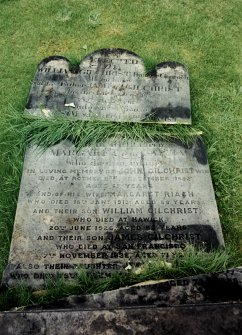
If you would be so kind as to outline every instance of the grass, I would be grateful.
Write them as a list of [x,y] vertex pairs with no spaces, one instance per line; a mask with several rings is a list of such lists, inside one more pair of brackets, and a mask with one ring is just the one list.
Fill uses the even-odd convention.
[[27,143],[30,143],[38,145],[45,149],[55,144],[64,139],[69,139],[75,144],[77,148],[81,148],[86,145],[94,144],[112,138],[118,137],[127,140],[136,140],[141,141],[148,140],[152,141],[159,140],[166,140],[179,139],[184,143],[189,143],[196,137],[201,135],[202,131],[193,127],[185,127],[182,125],[177,125],[147,124],[127,122],[126,123],[116,122],[109,122],[97,120],[89,121],[73,121],[69,120],[64,117],[59,117],[42,119],[32,118],[27,118],[15,111],[5,118],[5,124],[3,134],[5,140],[2,144],[8,144],[11,140],[8,135],[13,132],[15,135],[13,139],[14,145],[21,146]]
[[[241,77],[242,73],[241,40],[242,4],[240,0],[216,0],[212,1],[186,0],[181,1],[169,0],[158,1],[98,0],[94,2],[71,0],[41,0],[37,2],[28,0],[0,0],[0,60],[0,100],[1,104],[0,115],[0,176],[1,180],[0,207],[0,275],[7,263],[26,141],[31,141],[46,147],[64,138],[71,138],[79,147],[101,139],[120,135],[125,138],[143,139],[148,137],[152,139],[177,137],[185,141],[191,139],[197,131],[203,131],[208,150],[208,155],[225,242],[228,247],[224,252],[238,265],[237,257],[242,256],[242,231],[240,205],[242,199],[241,190],[241,121],[242,91]],[[174,60],[185,64],[190,74],[192,112],[193,126],[172,126],[96,123],[98,122],[72,122],[61,119],[53,120],[27,120],[22,116],[27,97],[37,64],[44,58],[53,55],[61,55],[70,59],[73,64],[77,64],[84,56],[93,51],[105,47],[125,48],[134,52],[143,57],[148,70],[161,61]],[[5,306],[18,295],[15,291],[11,290],[1,295],[6,297]],[[21,298],[15,304],[22,305]],[[234,262],[226,263],[227,268]],[[230,248],[236,251],[231,254]]]

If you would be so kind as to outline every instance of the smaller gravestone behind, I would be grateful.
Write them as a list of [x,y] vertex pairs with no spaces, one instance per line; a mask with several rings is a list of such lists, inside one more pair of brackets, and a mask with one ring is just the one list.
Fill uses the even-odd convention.
[[128,122],[150,122],[191,124],[191,114],[189,80],[188,72],[182,64],[171,62],[159,63],[153,71],[146,73],[143,60],[135,54],[129,51],[120,49],[102,49],[89,55],[82,60],[77,71],[71,71],[69,61],[62,57],[53,56],[43,60],[38,67],[30,92],[25,114],[45,117],[59,115],[81,120],[91,120],[95,119],[111,121]]
[[209,168],[203,143],[200,139],[188,146],[178,141],[171,143],[163,141],[147,143],[131,141],[109,140],[100,144],[84,147],[78,152],[73,144],[67,141],[58,144],[49,148],[42,154],[33,147],[28,148],[26,154],[16,216],[9,261],[3,280],[3,284],[16,285],[21,279],[33,287],[41,286],[46,279],[60,276],[70,280],[77,277],[78,266],[106,275],[113,271],[123,271],[128,266],[139,266],[142,261],[156,256],[170,258],[177,250],[183,250],[189,243],[209,250],[223,245],[223,238],[213,191]]

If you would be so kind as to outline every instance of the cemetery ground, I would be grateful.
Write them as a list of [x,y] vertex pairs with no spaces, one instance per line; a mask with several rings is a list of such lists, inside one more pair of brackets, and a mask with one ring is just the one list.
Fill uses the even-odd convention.
[[[15,289],[2,290],[0,294],[0,305],[2,309],[50,300],[70,294],[100,292],[150,279],[172,278],[222,270],[242,265],[242,231],[240,209],[241,197],[241,120],[242,92],[241,27],[242,5],[240,0],[224,1],[133,1],[50,1],[42,0],[35,2],[29,0],[15,1],[0,1],[0,9],[1,48],[0,52],[1,66],[0,89],[1,98],[0,127],[0,148],[1,152],[0,165],[1,188],[0,201],[0,273],[2,273],[7,263],[26,143],[31,142],[42,145],[43,149],[63,139],[70,139],[79,147],[115,136],[137,139],[165,139],[178,138],[186,142],[202,133],[206,144],[215,193],[226,245],[225,249],[206,253],[202,250],[197,251],[191,248],[173,259],[171,268],[160,259],[145,263],[141,273],[129,272],[122,275],[116,274],[107,279],[93,278],[81,269],[79,281],[70,286],[60,281],[46,283],[47,291],[33,293],[23,285]],[[61,55],[70,59],[74,68],[82,58],[93,51],[106,47],[112,47],[132,50],[144,59],[148,71],[162,61],[174,60],[185,64],[190,74],[191,101],[192,107],[192,126],[182,125],[151,125],[111,123],[94,121],[42,120],[27,119],[23,117],[23,112],[30,87],[37,65],[43,58],[53,55]]]

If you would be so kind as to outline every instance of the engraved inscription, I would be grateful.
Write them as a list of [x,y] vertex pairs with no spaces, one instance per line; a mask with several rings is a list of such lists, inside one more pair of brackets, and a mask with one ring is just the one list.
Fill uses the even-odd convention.
[[33,148],[27,149],[16,216],[9,263],[2,282],[14,285],[17,280],[24,279],[29,285],[36,286],[43,284],[43,280],[60,276],[67,279],[76,278],[78,266],[108,275],[112,271],[123,271],[127,264],[134,266],[139,265],[142,259],[158,256],[170,257],[178,250],[183,250],[189,243],[209,249],[224,244],[214,197],[209,169],[206,160],[197,155],[198,150],[202,153],[204,149],[200,140],[188,147],[179,144],[163,142],[151,143],[113,141],[94,146],[85,147],[79,151],[68,141],[57,144],[40,154]]
[[45,117],[58,114],[77,119],[85,120],[96,119],[115,121],[178,123],[191,124],[189,80],[188,73],[182,64],[171,62],[160,63],[153,72],[146,73],[142,59],[127,50],[115,49],[104,49],[95,52],[86,57],[81,61],[78,71],[74,73],[69,70],[69,61],[62,57],[50,57],[39,64],[31,89],[27,105],[26,113]]

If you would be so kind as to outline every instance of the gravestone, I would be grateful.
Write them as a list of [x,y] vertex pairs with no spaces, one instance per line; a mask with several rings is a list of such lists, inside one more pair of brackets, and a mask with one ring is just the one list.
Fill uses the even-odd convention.
[[70,142],[66,141],[50,147],[43,154],[35,147],[27,148],[12,241],[9,263],[3,277],[3,284],[16,285],[21,279],[34,288],[41,286],[46,279],[60,276],[66,279],[76,278],[79,266],[106,275],[113,271],[125,271],[125,268],[139,266],[141,262],[156,256],[170,258],[177,250],[182,250],[189,244],[204,247],[208,250],[224,245],[223,238],[214,196],[209,168],[203,143],[199,138],[192,145],[185,145],[178,141],[170,142],[126,142],[115,139],[100,144],[84,147],[78,152]]
[[71,71],[69,61],[62,57],[53,56],[45,59],[39,64],[31,89],[26,110],[26,114],[40,117],[63,116],[81,120],[91,120],[95,119],[111,121],[128,122],[150,122],[191,124],[191,115],[189,81],[188,72],[182,64],[171,62],[165,62],[158,64],[154,70],[147,73],[142,59],[130,51],[119,49],[103,49],[86,56],[81,62],[78,69]]

